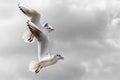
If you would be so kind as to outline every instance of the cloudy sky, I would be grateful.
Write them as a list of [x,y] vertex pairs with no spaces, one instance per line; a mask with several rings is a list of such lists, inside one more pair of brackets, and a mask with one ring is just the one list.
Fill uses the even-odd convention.
[[47,22],[55,28],[55,31],[49,34],[52,44],[52,53],[57,52],[61,53],[65,57],[64,61],[60,61],[56,64],[47,68],[44,69],[38,74],[31,73],[28,69],[29,62],[37,57],[37,46],[36,42],[32,44],[28,44],[23,41],[22,36],[24,32],[27,27],[26,22],[28,18],[18,9],[17,5],[19,1],[17,0],[0,0],[0,79],[3,80],[9,80],[7,79],[14,80],[120,80],[120,75],[119,77],[120,71],[120,16],[120,0],[21,0],[21,4],[23,5],[34,9],[41,13],[42,17],[41,18],[41,24]]

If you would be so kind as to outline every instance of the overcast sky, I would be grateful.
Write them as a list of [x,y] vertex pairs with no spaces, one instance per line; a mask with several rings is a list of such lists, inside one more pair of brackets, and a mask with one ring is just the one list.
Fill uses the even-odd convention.
[[27,27],[26,22],[28,18],[19,10],[17,5],[19,1],[20,0],[0,0],[0,79],[3,80],[59,80],[120,80],[120,44],[120,0],[21,0],[21,4],[23,5],[34,9],[41,13],[41,24],[48,22],[48,23],[54,27],[55,31],[49,34],[52,44],[52,52],[58,52],[62,54],[65,58],[63,61],[60,61],[56,64],[52,66],[42,69],[40,73],[36,75],[28,70],[28,66],[30,61],[35,59],[37,56],[37,44],[36,42],[32,44],[28,44],[23,41],[22,36],[24,32]]

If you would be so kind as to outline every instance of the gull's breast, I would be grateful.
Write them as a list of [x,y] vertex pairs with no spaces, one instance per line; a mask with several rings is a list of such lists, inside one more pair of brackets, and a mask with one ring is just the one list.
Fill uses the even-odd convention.
[[44,62],[43,67],[46,67],[54,64],[58,61],[54,60],[49,60],[51,61]]

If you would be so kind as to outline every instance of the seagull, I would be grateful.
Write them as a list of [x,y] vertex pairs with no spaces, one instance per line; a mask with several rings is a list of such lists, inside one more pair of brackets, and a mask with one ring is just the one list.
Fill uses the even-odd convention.
[[[54,28],[50,25],[47,23],[46,23],[41,26],[40,21],[41,16],[40,13],[39,14],[36,10],[28,8],[25,7],[20,5],[20,1],[18,4],[19,9],[27,16],[31,19],[29,20],[41,29],[40,30],[46,31],[46,33],[48,33],[54,31]],[[23,38],[24,38],[24,41],[30,43],[34,42],[34,36],[30,31],[26,31]]]
[[47,67],[56,63],[60,60],[64,59],[65,58],[58,53],[53,54],[49,53],[48,49],[46,48],[48,48],[48,44],[49,42],[48,37],[45,32],[38,28],[35,24],[30,21],[28,21],[27,24],[28,27],[31,32],[35,37],[37,39],[38,45],[38,62],[34,61],[31,62],[29,66],[30,71],[37,73],[39,73],[39,72],[42,68]]

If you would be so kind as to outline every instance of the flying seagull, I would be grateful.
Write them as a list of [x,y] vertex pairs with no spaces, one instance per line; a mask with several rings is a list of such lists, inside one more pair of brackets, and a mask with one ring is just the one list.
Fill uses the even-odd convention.
[[49,42],[48,37],[45,32],[38,28],[35,24],[30,21],[29,22],[28,20],[27,25],[32,34],[34,35],[38,42],[38,60],[39,58],[38,62],[32,61],[29,66],[30,71],[37,73],[39,73],[39,71],[43,68],[54,64],[57,63],[58,60],[64,59],[65,58],[60,55],[61,54],[56,53],[58,54],[53,54],[49,53],[48,49],[46,48],[48,48],[48,44]]
[[[36,10],[28,8],[25,7],[20,5],[20,1],[18,4],[19,9],[27,16],[31,19],[29,20],[41,29],[39,30],[46,31],[44,32],[48,33],[54,30],[54,28],[47,23],[46,23],[41,26],[40,21],[41,16],[40,13],[39,14]],[[27,42],[32,43],[34,40],[34,36],[30,31],[26,31],[24,35],[24,41]]]

